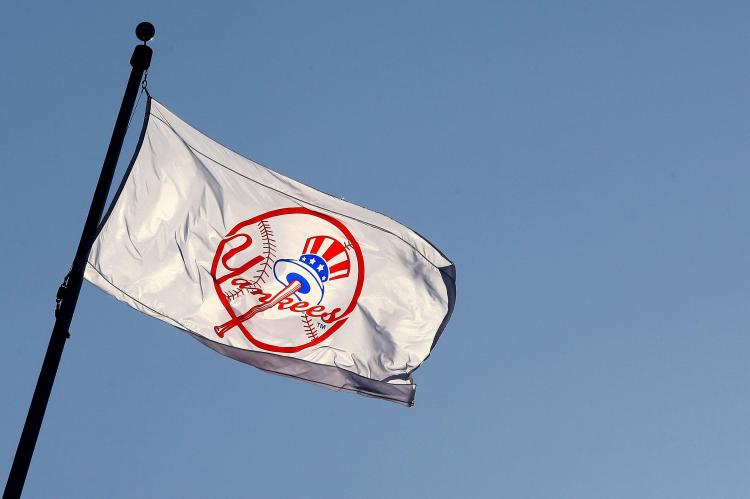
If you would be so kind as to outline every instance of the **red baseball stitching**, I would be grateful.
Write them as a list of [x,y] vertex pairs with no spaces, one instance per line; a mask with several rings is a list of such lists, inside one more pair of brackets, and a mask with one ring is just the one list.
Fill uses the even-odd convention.
[[258,270],[257,270],[252,282],[255,285],[265,282],[266,278],[269,276],[273,261],[276,255],[276,242],[273,236],[273,232],[269,223],[265,220],[261,220],[257,225],[263,240],[262,242],[263,250],[264,262]]
[[228,301],[232,301],[238,298],[248,292],[257,291],[261,291],[259,287],[253,286],[247,287],[238,287],[232,290],[226,291],[223,292]]
[[302,314],[303,327],[306,335],[310,340],[315,340],[318,336],[317,329],[314,325],[310,319],[306,314]]
[[239,288],[232,290],[228,291],[224,291],[224,294],[229,301],[232,301],[244,294],[245,290],[244,288]]

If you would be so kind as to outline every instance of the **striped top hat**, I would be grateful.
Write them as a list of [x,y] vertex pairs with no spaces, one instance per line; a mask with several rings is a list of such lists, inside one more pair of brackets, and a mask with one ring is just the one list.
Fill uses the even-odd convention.
[[302,286],[295,295],[299,300],[303,300],[316,305],[321,302],[324,294],[324,284],[330,281],[346,277],[350,274],[351,266],[349,256],[343,244],[330,236],[319,235],[308,238],[298,260],[286,259],[280,259],[275,262],[273,270],[275,277],[282,285],[286,286],[297,280]]

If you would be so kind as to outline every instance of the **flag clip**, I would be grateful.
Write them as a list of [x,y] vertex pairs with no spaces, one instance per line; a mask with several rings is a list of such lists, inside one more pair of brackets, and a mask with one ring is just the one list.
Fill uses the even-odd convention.
[[[65,277],[62,282],[57,291],[56,297],[55,316],[57,318],[62,305],[63,300],[64,300],[70,275],[70,271]],[[68,335],[69,338],[69,332]]]
[[143,79],[141,85],[142,92],[144,93],[149,97],[151,97],[149,92],[148,91],[148,69],[145,69]]

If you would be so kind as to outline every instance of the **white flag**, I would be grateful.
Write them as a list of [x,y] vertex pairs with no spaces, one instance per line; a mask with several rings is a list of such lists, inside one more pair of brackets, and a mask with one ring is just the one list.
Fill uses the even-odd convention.
[[455,298],[455,268],[449,260],[419,235],[388,217],[326,194],[263,167],[235,153],[197,131],[151,98],[137,151],[91,251],[84,277],[101,289],[142,312],[172,324],[218,352],[264,370],[309,381],[335,389],[343,389],[412,405],[415,388],[411,373],[427,358],[451,315]]

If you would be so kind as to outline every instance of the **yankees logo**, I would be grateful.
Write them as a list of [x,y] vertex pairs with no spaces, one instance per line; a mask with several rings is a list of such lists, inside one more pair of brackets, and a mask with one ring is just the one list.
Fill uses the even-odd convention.
[[236,225],[217,246],[211,271],[216,291],[230,318],[213,329],[220,338],[236,327],[255,347],[274,352],[294,353],[321,343],[341,328],[355,307],[363,285],[364,267],[361,250],[351,233],[340,221],[329,215],[300,207],[275,210],[259,215]]

